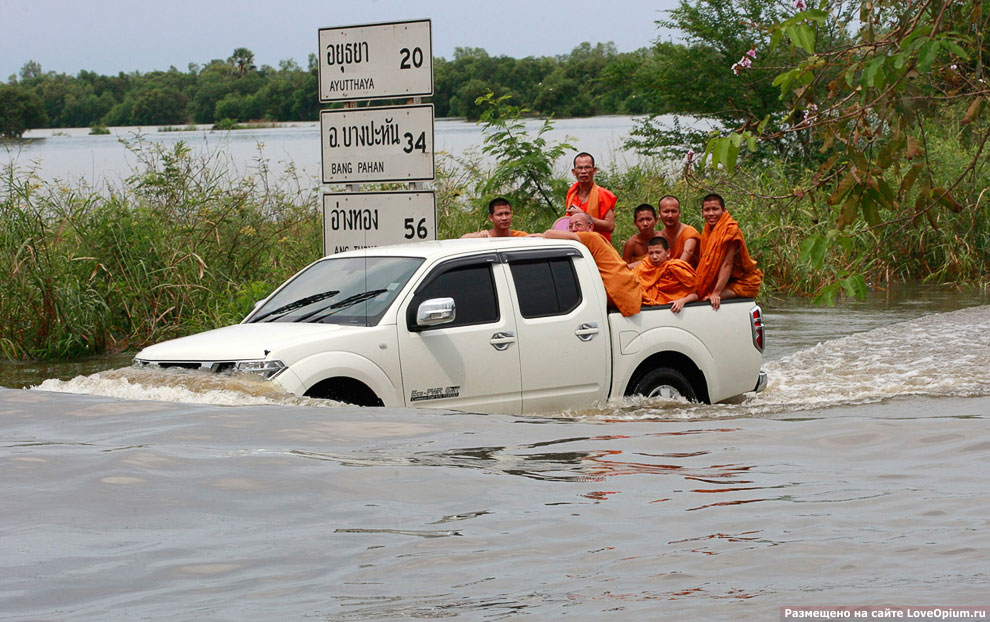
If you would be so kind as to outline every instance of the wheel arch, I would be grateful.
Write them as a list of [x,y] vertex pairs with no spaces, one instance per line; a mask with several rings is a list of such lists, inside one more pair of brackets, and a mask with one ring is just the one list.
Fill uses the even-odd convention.
[[[325,352],[306,358],[291,367],[300,381],[295,393],[311,397],[338,399],[335,394],[351,398],[339,400],[362,405],[379,405],[389,407],[402,407],[402,399],[393,382],[381,367],[367,358],[351,352]],[[361,402],[353,401],[360,398]]]
[[374,407],[384,406],[384,402],[371,387],[357,379],[346,376],[335,376],[321,380],[305,391],[305,396],[314,398],[329,399],[359,406]]
[[632,374],[624,390],[624,395],[629,396],[640,380],[649,370],[661,367],[669,367],[682,373],[691,385],[698,400],[705,403],[711,403],[709,395],[708,384],[704,374],[691,358],[680,352],[668,350],[652,354],[641,362]]

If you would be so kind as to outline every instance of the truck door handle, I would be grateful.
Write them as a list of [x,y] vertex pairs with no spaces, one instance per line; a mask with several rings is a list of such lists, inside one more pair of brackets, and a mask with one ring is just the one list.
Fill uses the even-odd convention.
[[510,332],[498,332],[493,334],[490,340],[491,345],[498,351],[505,351],[510,345],[516,341],[514,333]]
[[586,342],[592,340],[599,332],[598,322],[581,323],[574,334],[582,341]]

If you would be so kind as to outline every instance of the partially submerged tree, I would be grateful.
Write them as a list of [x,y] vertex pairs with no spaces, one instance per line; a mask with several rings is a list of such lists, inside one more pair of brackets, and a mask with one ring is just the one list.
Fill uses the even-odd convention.
[[0,85],[0,136],[7,138],[19,138],[29,129],[41,127],[46,123],[46,117],[42,100],[30,89],[17,85]]

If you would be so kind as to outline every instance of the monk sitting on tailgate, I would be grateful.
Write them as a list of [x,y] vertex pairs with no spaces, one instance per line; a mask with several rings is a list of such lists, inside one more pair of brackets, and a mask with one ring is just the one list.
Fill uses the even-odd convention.
[[652,305],[670,304],[671,312],[678,313],[686,303],[698,300],[695,271],[688,263],[680,259],[669,258],[667,239],[657,234],[649,243],[647,257],[635,267],[634,273],[639,281],[642,290],[643,304]]
[[489,215],[489,219],[493,226],[491,230],[483,230],[478,232],[468,233],[461,236],[463,238],[519,237],[528,235],[525,231],[511,230],[512,218],[512,209],[508,200],[501,197],[493,199],[488,205]]
[[697,291],[702,300],[709,300],[714,310],[719,308],[721,300],[735,297],[754,298],[758,295],[763,275],[750,255],[738,224],[726,210],[723,198],[717,194],[708,194],[702,201],[702,215],[705,222],[700,245],[701,257],[697,270]]
[[569,239],[579,241],[587,247],[592,255],[603,281],[609,304],[617,308],[624,317],[639,313],[642,303],[642,297],[639,284],[632,272],[612,245],[605,238],[594,231],[594,225],[591,218],[587,213],[579,211],[570,217],[569,231],[548,230],[542,236],[546,238],[559,239]]
[[652,205],[643,203],[636,207],[634,211],[634,223],[639,233],[630,237],[624,244],[622,256],[628,264],[645,258],[650,241],[656,236],[655,228],[658,221],[656,211]]

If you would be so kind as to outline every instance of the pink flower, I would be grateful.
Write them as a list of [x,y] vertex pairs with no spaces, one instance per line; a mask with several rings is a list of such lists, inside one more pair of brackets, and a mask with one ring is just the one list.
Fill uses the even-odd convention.
[[694,150],[689,148],[685,155],[685,163],[691,163],[693,159],[694,155]]
[[795,9],[800,10],[804,10],[808,7],[807,6],[806,2],[803,0],[793,0],[792,5]]
[[755,49],[751,49],[745,54],[748,56],[753,59],[756,59],[756,54]]
[[739,74],[740,76],[741,65],[738,63],[734,63],[731,68],[734,74],[738,76]]
[[745,68],[750,68],[752,64],[752,60],[748,57],[743,56],[745,57],[741,58],[738,64]]

